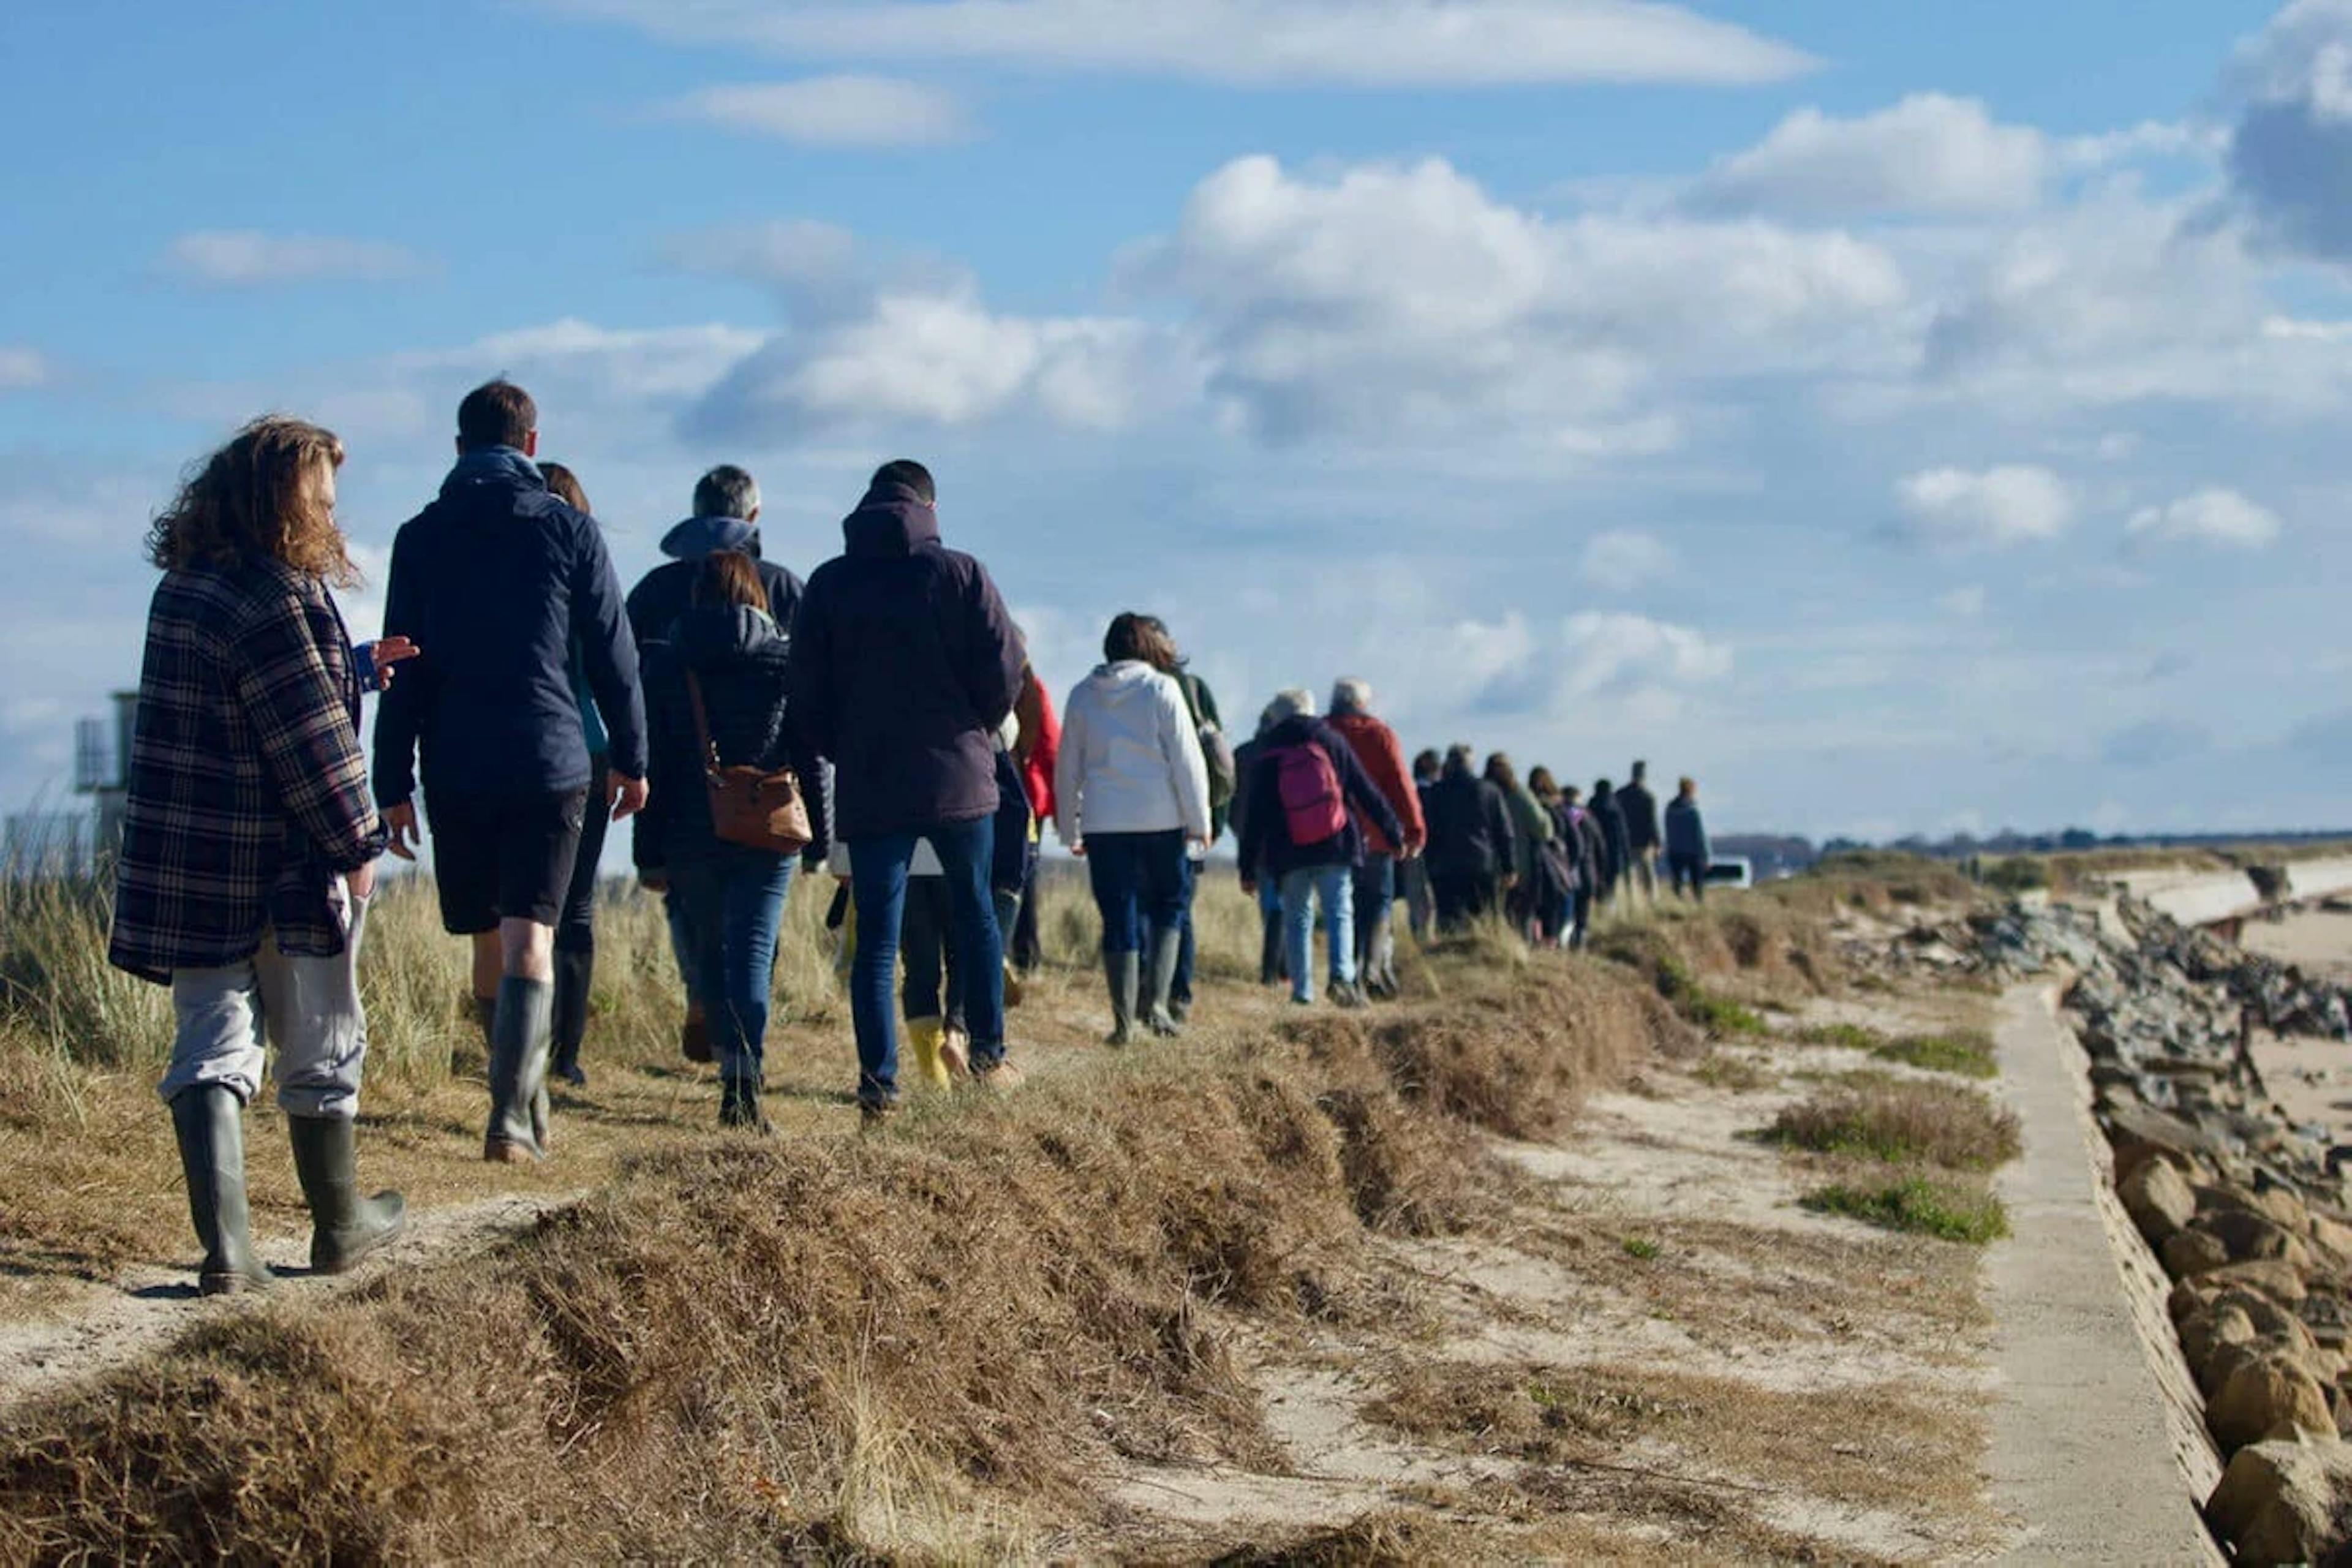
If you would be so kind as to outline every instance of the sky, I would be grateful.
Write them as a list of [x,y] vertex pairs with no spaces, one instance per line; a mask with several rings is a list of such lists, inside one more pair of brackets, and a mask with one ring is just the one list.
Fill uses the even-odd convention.
[[1058,693],[1086,675],[1114,612],[1161,614],[1242,730],[1276,689],[1361,676],[1411,746],[1469,741],[1586,782],[1646,756],[1655,773],[1696,775],[1715,828],[1864,837],[2087,826],[2105,832],[2294,829],[2351,825],[2352,523],[2352,0],[1979,0],[1944,7],[1799,0],[415,0],[395,7],[338,0],[16,0],[0,22],[0,808],[58,801],[70,781],[71,722],[135,679],[151,570],[139,540],[182,470],[260,411],[317,418],[346,441],[341,515],[372,578],[346,607],[372,632],[390,542],[446,471],[457,398],[500,373],[536,395],[543,453],[576,469],[632,582],[710,463],[740,461],[761,479],[766,552],[804,574],[839,549],[838,522],[879,460],[912,455],[935,468],[947,539],[987,561]]

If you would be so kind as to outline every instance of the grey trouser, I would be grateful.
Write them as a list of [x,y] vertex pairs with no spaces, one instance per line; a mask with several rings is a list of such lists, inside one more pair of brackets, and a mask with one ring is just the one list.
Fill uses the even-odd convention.
[[167,1102],[190,1087],[226,1084],[248,1104],[258,1090],[265,1064],[265,1043],[275,1047],[278,1106],[290,1116],[350,1119],[355,1116],[367,1035],[355,970],[367,905],[351,904],[345,952],[333,957],[289,956],[279,950],[274,931],[265,929],[258,952],[247,961],[219,968],[176,971],[171,979],[176,1026],[171,1061],[159,1092]]
[[1658,898],[1657,860],[1658,849],[1652,847],[1633,852],[1629,876],[1626,879],[1629,890],[1637,887],[1641,895],[1646,900],[1654,901]]

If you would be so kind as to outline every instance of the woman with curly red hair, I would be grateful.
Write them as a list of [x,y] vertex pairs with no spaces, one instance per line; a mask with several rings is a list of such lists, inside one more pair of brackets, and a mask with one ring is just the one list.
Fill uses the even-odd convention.
[[367,1037],[353,965],[385,831],[370,795],[357,729],[361,694],[414,650],[391,643],[353,649],[331,590],[357,581],[334,511],[341,441],[315,425],[274,416],[253,422],[196,468],[149,532],[149,556],[164,574],[151,606],[131,750],[110,959],[117,967],[171,987],[177,1027],[161,1093],[172,1109],[194,1226],[205,1250],[198,1281],[205,1295],[264,1289],[272,1278],[252,1251],[244,1173],[242,1110],[258,1089],[268,1043],[277,1047],[276,1077],[301,1185],[314,1218],[311,1268],[341,1273],[400,1229],[404,1205],[398,1194],[359,1195],[352,1126]]

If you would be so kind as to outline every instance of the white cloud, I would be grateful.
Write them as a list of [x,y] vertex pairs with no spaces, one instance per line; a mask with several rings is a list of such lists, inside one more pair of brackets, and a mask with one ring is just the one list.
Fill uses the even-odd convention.
[[1586,580],[1623,593],[1670,574],[1675,565],[1674,552],[1660,540],[1637,531],[1612,530],[1594,535],[1588,542],[1581,556],[1580,572]]
[[709,434],[770,444],[786,443],[816,429],[912,425],[961,427],[1025,412],[1064,427],[1101,431],[1124,426],[1160,409],[1198,401],[1201,373],[1184,342],[1174,333],[1139,321],[1112,318],[1032,318],[992,313],[970,291],[883,293],[863,314],[806,332],[781,332],[731,370],[698,409],[694,422]]
[[1784,118],[1758,145],[1720,160],[1696,183],[1692,195],[1696,205],[1712,210],[1760,210],[1815,216],[1885,212],[1971,214],[2019,209],[2035,203],[2051,161],[2048,140],[2034,128],[1998,124],[1980,101],[1923,92],[1889,108],[1854,119],[1836,119],[1809,107]]
[[388,242],[316,235],[274,235],[256,230],[208,230],[180,235],[167,246],[157,265],[167,276],[208,288],[238,288],[327,281],[384,281],[412,277],[430,269],[425,259],[409,249]]
[[2278,515],[2231,489],[2210,487],[2159,507],[2146,508],[2133,514],[2126,531],[2132,539],[2156,542],[2191,542],[2238,549],[2259,550],[2275,542],[2284,528]]
[[2113,132],[2067,138],[2056,143],[2056,159],[2063,168],[2077,171],[2098,171],[2141,160],[2168,158],[2216,161],[2228,150],[2229,133],[2224,128],[2201,122],[2149,121]]
[[787,58],[868,60],[967,60],[1053,69],[1168,76],[1256,86],[1327,83],[1370,87],[1440,87],[1601,81],[1736,84],[1785,79],[1813,66],[1800,49],[1656,0],[1194,0],[1156,5],[1129,0],[896,0],[776,5],[770,0],[539,0],[556,13],[622,22],[678,42],[750,45]]
[[1982,617],[1988,606],[1988,592],[1982,584],[1972,584],[1955,588],[1938,596],[1936,602],[1937,607],[1946,614],[1960,619],[1973,619]]
[[2074,517],[2074,501],[2065,483],[2049,469],[2033,466],[1997,466],[1979,472],[1948,467],[1922,471],[1901,480],[1895,490],[1904,532],[1921,542],[1948,547],[2003,547],[2024,542],[2048,540],[2063,532]]
[[1564,665],[1559,690],[1570,700],[1612,694],[1622,695],[1669,690],[1720,679],[1732,671],[1733,651],[1694,629],[1631,614],[1592,612],[1571,616],[1563,626]]
[[2280,248],[2341,263],[2352,263],[2352,205],[2344,197],[2352,177],[2352,0],[2293,0],[2258,34],[2240,47],[2231,77],[2239,112],[2231,132],[2228,161],[2233,198],[2266,242]]
[[783,82],[710,86],[697,89],[666,107],[664,114],[811,146],[836,148],[898,148],[940,145],[968,140],[972,129],[959,100],[946,90],[898,79],[864,75],[833,75]]
[[1576,451],[1658,450],[1680,433],[1644,396],[1651,383],[1673,372],[1698,380],[1814,364],[1844,353],[1885,354],[1887,318],[1904,300],[1903,277],[1883,250],[1842,234],[1801,234],[1766,224],[1590,215],[1559,221],[1499,203],[1443,160],[1351,167],[1319,180],[1292,175],[1276,159],[1257,155],[1230,163],[1197,186],[1173,237],[1135,251],[1132,280],[1185,299],[1218,365],[1214,384],[1258,431],[1281,439],[1333,432],[1412,432],[1433,439],[1503,426]]
[[37,389],[54,380],[56,367],[43,353],[28,346],[0,344],[0,394]]

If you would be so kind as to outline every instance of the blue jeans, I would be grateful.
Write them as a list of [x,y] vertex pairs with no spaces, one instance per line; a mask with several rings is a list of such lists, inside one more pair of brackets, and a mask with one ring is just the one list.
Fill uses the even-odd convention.
[[1312,941],[1316,900],[1320,900],[1334,984],[1352,984],[1357,974],[1353,941],[1352,897],[1353,868],[1345,864],[1298,868],[1284,875],[1281,885],[1285,941],[1294,1000],[1311,1003],[1315,997],[1312,961]]
[[1090,885],[1102,918],[1102,949],[1108,954],[1142,952],[1159,931],[1181,929],[1191,900],[1190,863],[1181,829],[1150,833],[1109,833],[1087,836],[1085,844]]
[[992,816],[849,841],[857,936],[851,981],[851,1005],[860,1061],[859,1101],[884,1106],[897,1102],[898,1037],[894,994],[908,868],[918,842],[929,841],[941,864],[950,901],[954,949],[964,973],[963,998],[974,1070],[992,1070],[1004,1058],[1002,942],[991,893],[995,824]]
[[687,962],[690,993],[705,1005],[713,1058],[723,1078],[759,1080],[762,1073],[778,938],[783,910],[797,863],[796,858],[755,851],[673,861],[669,868],[672,900]]

